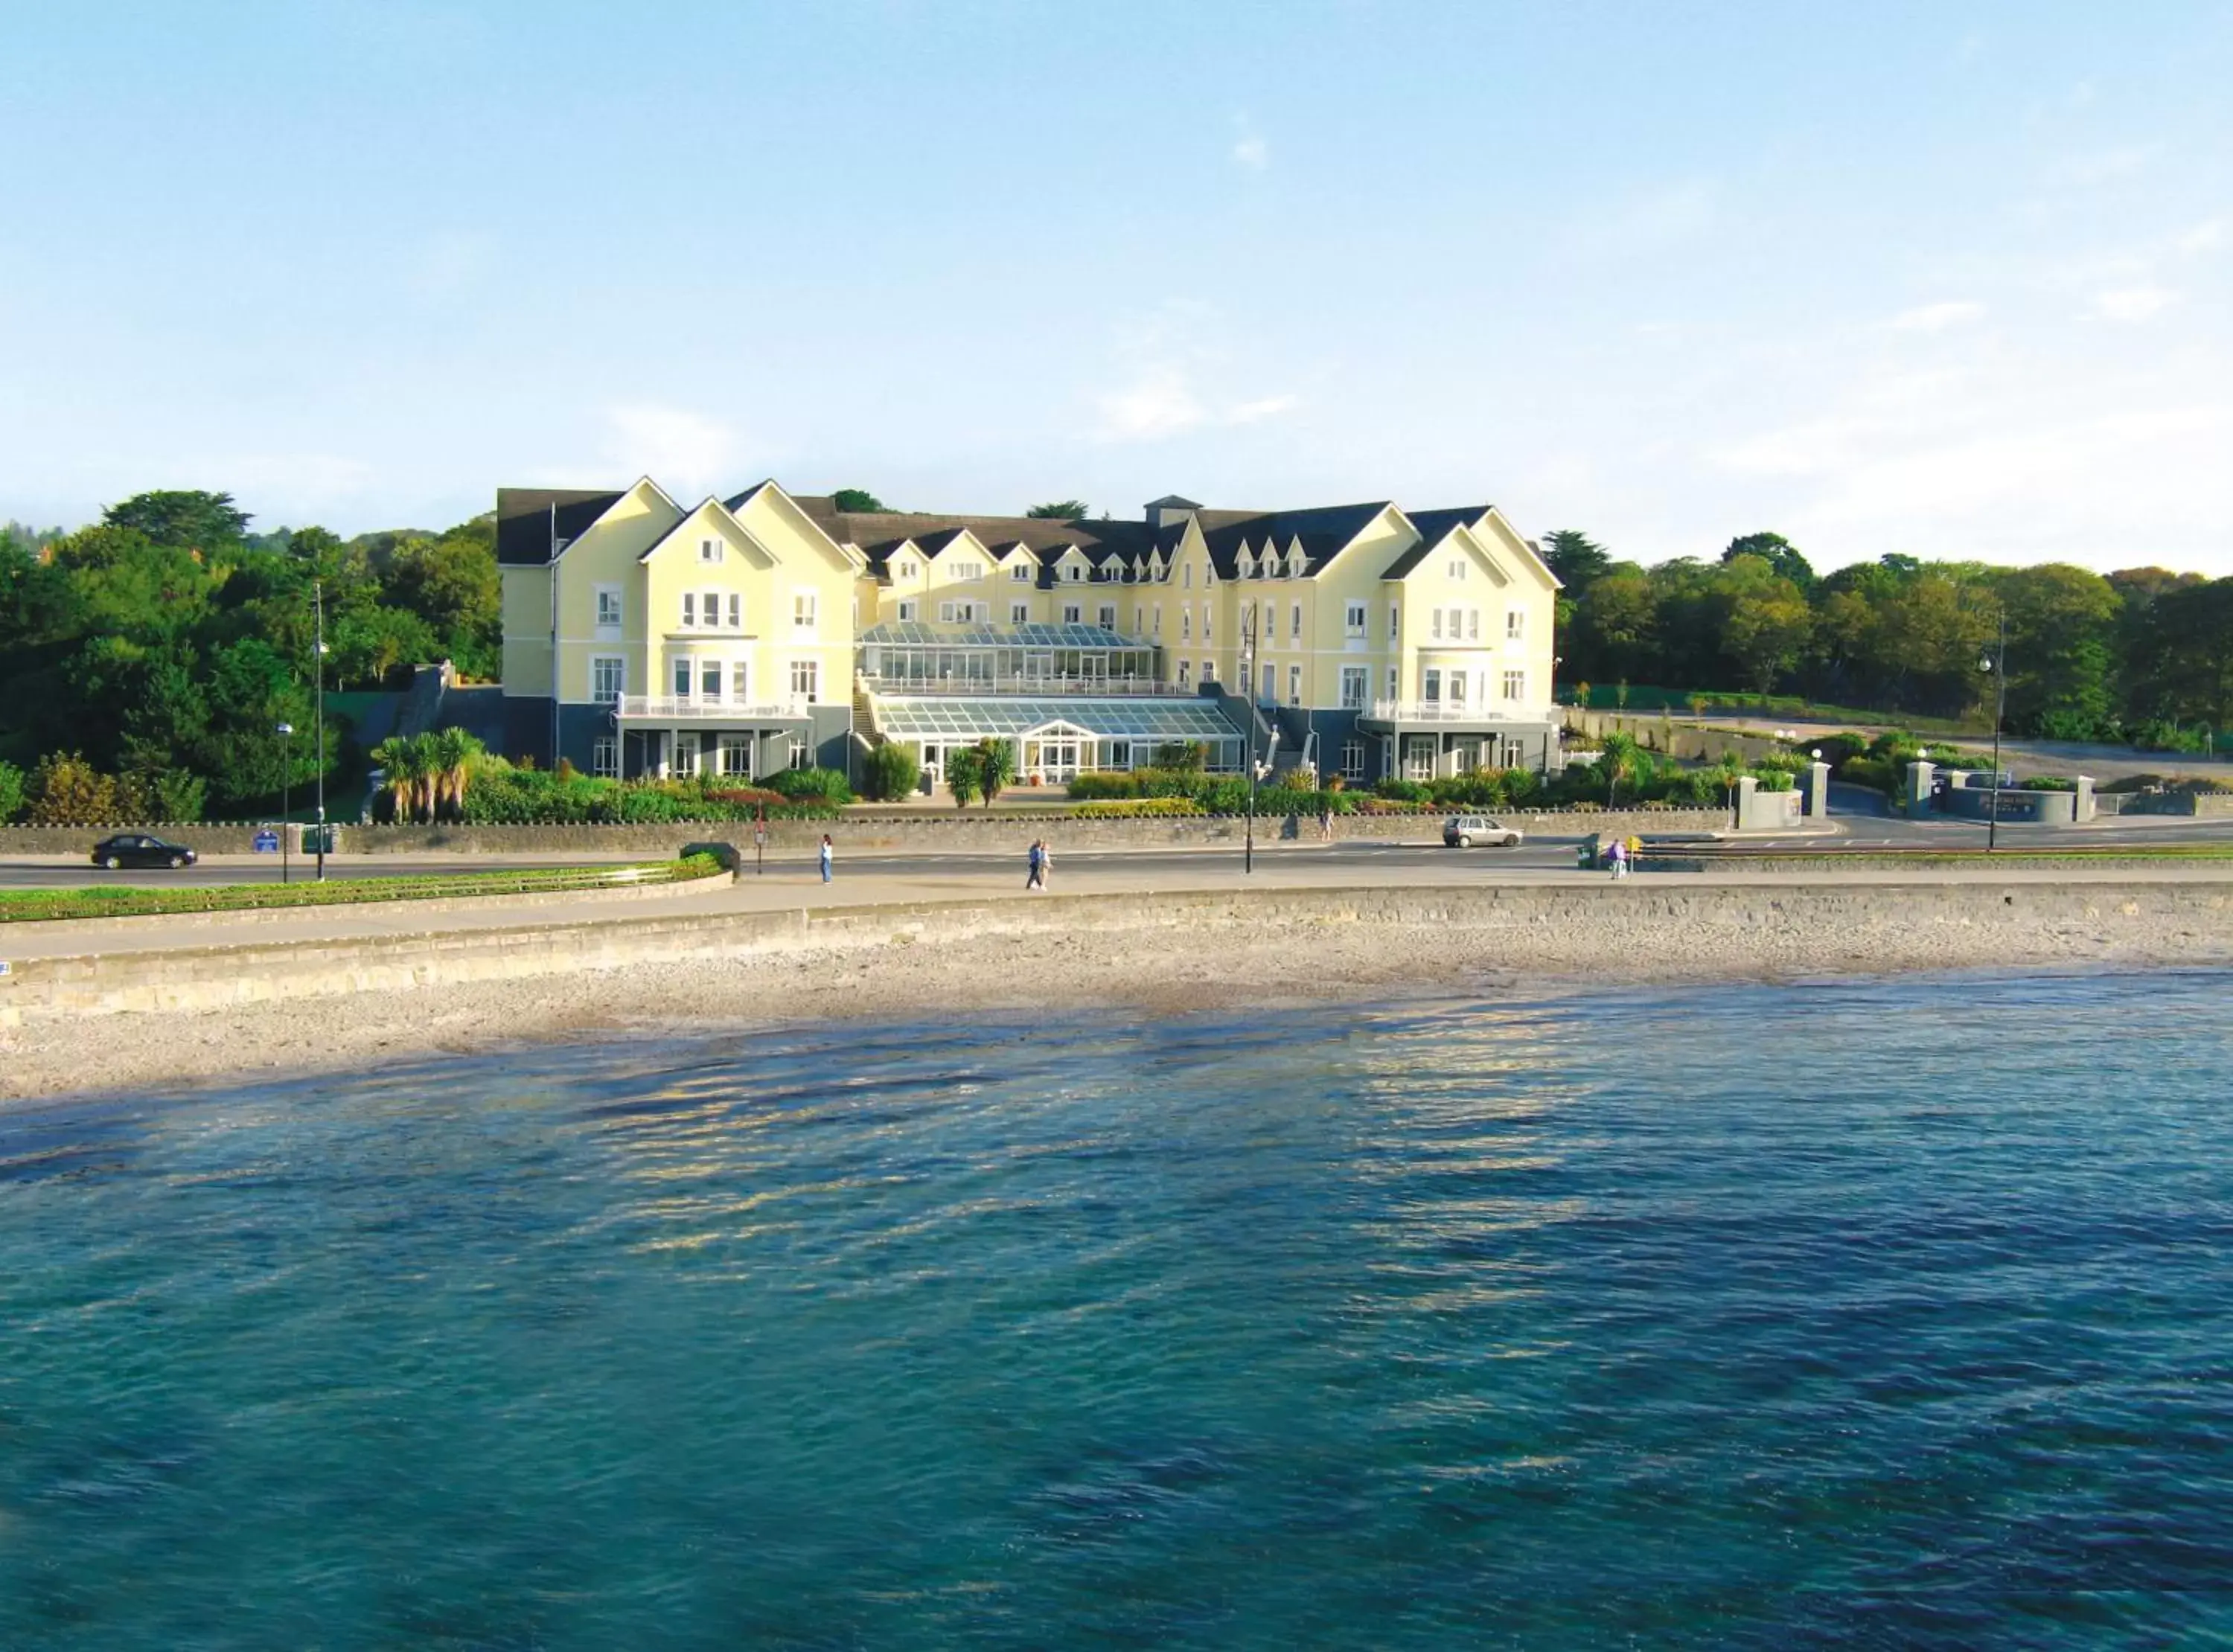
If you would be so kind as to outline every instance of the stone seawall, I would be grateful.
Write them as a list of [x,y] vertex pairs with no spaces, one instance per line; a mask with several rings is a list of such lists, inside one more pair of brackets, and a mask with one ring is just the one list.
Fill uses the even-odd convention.
[[0,979],[0,1027],[124,1011],[214,1010],[283,999],[428,988],[658,963],[877,949],[1003,936],[1127,937],[1123,953],[1141,972],[1153,972],[1160,947],[1191,949],[1221,931],[1278,934],[1289,953],[1324,947],[1328,960],[1370,932],[1462,931],[1521,972],[1550,958],[1600,957],[1603,968],[1663,961],[1667,974],[1742,974],[1749,966],[1822,969],[2033,963],[2038,942],[2080,937],[2099,956],[2153,953],[2204,962],[2233,959],[2233,896],[2226,881],[2124,881],[1750,886],[1481,885],[1061,896],[1035,901],[971,900],[735,914],[674,914],[490,930],[439,931],[342,940],[240,945],[25,960]]
[[[1055,811],[1021,813],[945,810],[894,815],[853,813],[837,820],[770,822],[771,849],[807,849],[826,831],[849,849],[1015,853],[1034,836],[1048,836],[1067,849],[1240,844],[1246,832],[1243,818],[1225,816],[1079,818]],[[399,854],[507,855],[563,854],[648,860],[672,856],[684,842],[710,839],[750,846],[753,827],[746,821],[647,825],[337,827],[336,852],[344,857]],[[1722,830],[1729,823],[1727,810],[1535,812],[1488,810],[1534,836],[1577,837],[1597,834]],[[1342,840],[1414,841],[1437,837],[1446,815],[1467,811],[1454,809],[1427,814],[1336,816],[1336,837]],[[86,855],[108,829],[0,826],[0,856],[33,855]],[[253,827],[187,825],[153,829],[205,855],[251,853]],[[1258,842],[1317,841],[1317,822],[1308,817],[1259,816],[1254,825]]]

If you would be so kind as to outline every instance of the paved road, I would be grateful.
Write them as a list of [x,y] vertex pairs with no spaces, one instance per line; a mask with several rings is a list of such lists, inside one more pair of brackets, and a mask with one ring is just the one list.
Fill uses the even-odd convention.
[[[180,869],[107,870],[92,866],[88,861],[60,862],[49,856],[0,862],[0,888],[172,887],[279,883],[282,869],[272,856],[227,856]],[[438,875],[459,873],[622,863],[644,857],[522,860],[485,856],[361,859],[336,856],[328,859],[328,879]],[[314,880],[315,864],[297,863],[290,868],[293,881]]]

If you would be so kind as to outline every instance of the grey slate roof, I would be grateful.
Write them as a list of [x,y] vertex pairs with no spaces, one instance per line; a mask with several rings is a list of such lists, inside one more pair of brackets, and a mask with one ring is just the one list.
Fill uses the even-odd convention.
[[1421,536],[1420,543],[1398,556],[1383,570],[1383,578],[1398,578],[1407,574],[1436,549],[1458,525],[1474,526],[1488,514],[1491,506],[1481,506],[1404,512]]
[[546,566],[551,560],[552,541],[576,539],[624,495],[619,491],[500,488],[498,495],[497,560],[503,566]]

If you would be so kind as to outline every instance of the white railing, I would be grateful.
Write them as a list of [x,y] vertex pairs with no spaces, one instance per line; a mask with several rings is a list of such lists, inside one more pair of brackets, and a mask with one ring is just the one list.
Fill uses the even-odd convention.
[[1138,696],[1193,697],[1194,691],[1149,677],[1126,675],[1040,676],[1022,673],[990,678],[966,676],[928,678],[858,673],[856,686],[882,695],[1065,695],[1119,697]]
[[809,715],[810,701],[802,697],[781,702],[750,704],[713,697],[668,697],[627,695],[620,698],[615,706],[622,719],[742,722],[773,719],[804,719]]
[[1528,719],[1515,712],[1496,711],[1463,702],[1437,701],[1405,701],[1383,699],[1373,700],[1369,716],[1381,721],[1487,723],[1540,719]]

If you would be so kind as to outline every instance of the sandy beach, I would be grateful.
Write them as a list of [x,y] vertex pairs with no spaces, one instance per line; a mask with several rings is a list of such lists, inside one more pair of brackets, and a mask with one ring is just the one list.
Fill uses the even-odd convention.
[[1588,901],[1549,924],[1233,921],[1195,927],[980,935],[689,959],[256,1004],[222,1010],[84,1016],[0,1030],[0,1096],[16,1103],[66,1093],[126,1092],[228,1077],[376,1066],[388,1060],[617,1034],[718,1032],[803,1020],[1041,1015],[1078,1005],[1160,1015],[1245,1005],[1524,991],[1529,993],[1651,982],[1779,979],[1941,971],[2233,965],[2233,911],[2222,907],[2173,926],[2135,921],[2109,908],[2091,918],[2014,907],[1989,920],[1851,926],[1812,922],[1784,903],[1764,898],[1744,902],[1732,921],[1705,927],[1652,901]]

